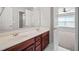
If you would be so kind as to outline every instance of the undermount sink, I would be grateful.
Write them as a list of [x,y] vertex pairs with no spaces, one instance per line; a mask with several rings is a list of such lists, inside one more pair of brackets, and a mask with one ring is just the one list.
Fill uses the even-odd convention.
[[27,32],[20,32],[22,33],[18,33],[12,34],[17,37],[23,36],[26,36],[27,37],[29,33]]
[[6,36],[1,36],[0,38],[0,42],[4,42],[9,40],[10,39],[14,38],[14,36],[13,35],[10,35]]
[[10,35],[16,36],[20,33],[13,33]]

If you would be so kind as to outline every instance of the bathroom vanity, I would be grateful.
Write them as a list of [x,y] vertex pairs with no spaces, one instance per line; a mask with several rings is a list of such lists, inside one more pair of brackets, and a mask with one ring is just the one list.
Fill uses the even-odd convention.
[[[39,30],[37,29],[35,31],[34,29],[31,29],[32,31],[29,32],[27,33],[24,32],[24,33],[19,33],[20,35],[17,35],[16,33],[15,37],[13,37],[11,39],[7,39],[5,42],[4,41],[0,43],[0,50],[3,50],[3,51],[43,51],[48,45],[49,44],[49,30],[45,28],[43,28]],[[24,35],[24,33],[26,34]],[[29,29],[30,30],[30,29]]]
[[7,49],[4,50],[7,51],[40,51],[44,50],[47,46],[49,42],[49,31],[46,32],[41,34],[37,36],[27,40],[18,44],[11,47]]
[[9,7],[10,8],[4,7],[3,13],[2,13],[0,21],[0,51],[40,51],[44,50],[47,46],[49,42],[49,35],[50,29],[49,31],[50,23],[50,8],[48,7],[42,7],[44,8],[38,7],[33,8],[35,7],[13,7],[15,8]]

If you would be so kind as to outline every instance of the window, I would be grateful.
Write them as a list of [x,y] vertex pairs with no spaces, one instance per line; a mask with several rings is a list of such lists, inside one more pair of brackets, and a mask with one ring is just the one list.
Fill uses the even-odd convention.
[[60,15],[62,16],[58,16],[58,27],[75,27],[75,15]]

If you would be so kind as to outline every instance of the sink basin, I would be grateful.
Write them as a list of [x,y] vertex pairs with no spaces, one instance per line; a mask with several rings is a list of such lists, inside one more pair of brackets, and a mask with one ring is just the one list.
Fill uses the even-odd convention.
[[28,36],[29,32],[23,32],[21,33],[17,33],[14,35],[18,37],[23,36]]
[[20,33],[13,33],[10,35],[16,36]]
[[2,42],[9,41],[7,40],[11,39],[15,37],[12,35],[8,35],[10,36],[4,36],[0,37],[0,43]]

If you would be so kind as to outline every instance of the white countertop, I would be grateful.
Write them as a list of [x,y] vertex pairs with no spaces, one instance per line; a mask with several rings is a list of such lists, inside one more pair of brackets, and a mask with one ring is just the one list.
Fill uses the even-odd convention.
[[[9,32],[1,34],[0,35],[0,50],[3,50],[10,47],[25,41],[39,35],[47,31],[49,31],[49,28],[45,27],[40,27],[39,31],[38,28],[33,27],[31,28],[26,28],[19,30]],[[19,33],[18,34],[17,36],[12,35],[15,33]]]

